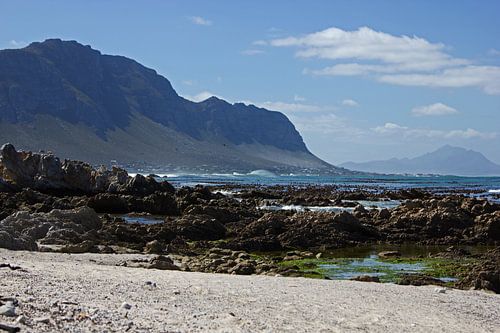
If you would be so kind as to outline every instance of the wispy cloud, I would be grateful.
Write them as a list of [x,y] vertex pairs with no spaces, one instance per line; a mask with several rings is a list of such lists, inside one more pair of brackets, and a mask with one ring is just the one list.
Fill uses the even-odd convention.
[[255,40],[257,41],[253,41],[252,44],[252,45],[259,46],[264,46],[268,45],[267,41],[263,40]]
[[11,40],[9,42],[9,46],[15,48],[21,48],[26,46],[27,44],[27,43],[23,41]]
[[371,129],[374,132],[383,135],[390,135],[407,138],[420,138],[427,137],[425,138],[454,139],[471,139],[475,138],[484,139],[493,139],[497,137],[498,133],[492,132],[481,132],[471,128],[468,128],[464,130],[441,130],[429,129],[411,128],[406,126],[402,126],[394,123],[389,122]]
[[211,26],[213,23],[212,21],[202,17],[198,16],[192,16],[188,19],[193,23],[197,25],[207,26]]
[[434,103],[434,104],[423,106],[419,106],[412,109],[411,113],[415,116],[441,116],[455,114],[459,112],[454,108],[449,106],[442,103]]
[[500,67],[494,66],[466,66],[457,68],[447,69],[441,72],[433,74],[404,74],[384,75],[379,77],[379,81],[389,83],[408,86],[446,87],[481,87],[486,93],[495,95],[500,94]]
[[329,107],[315,105],[296,102],[293,103],[278,101],[252,102],[248,101],[242,101],[247,104],[251,104],[271,110],[275,111],[279,111],[287,114],[296,113],[324,112],[331,111],[334,109]]
[[493,48],[489,50],[488,53],[489,55],[496,56],[500,56],[500,50],[498,50]]
[[270,45],[277,47],[293,47],[297,49],[296,56],[300,58],[316,58],[334,61],[348,61],[317,69],[305,69],[303,73],[317,75],[342,76],[358,76],[363,75],[372,76],[381,82],[399,85],[437,87],[477,87],[489,94],[500,94],[500,66],[486,66],[474,64],[472,60],[454,57],[446,52],[447,48],[444,44],[430,42],[423,38],[415,36],[397,36],[374,30],[368,27],[363,27],[353,31],[348,31],[333,27],[328,29],[306,35],[269,40]]
[[302,102],[306,101],[306,98],[296,94],[295,96],[294,94],[294,101],[298,102]]
[[358,107],[359,105],[359,103],[352,99],[345,99],[342,101],[342,105],[350,107]]
[[248,49],[241,51],[241,54],[249,56],[259,55],[265,53],[265,51],[258,49]]

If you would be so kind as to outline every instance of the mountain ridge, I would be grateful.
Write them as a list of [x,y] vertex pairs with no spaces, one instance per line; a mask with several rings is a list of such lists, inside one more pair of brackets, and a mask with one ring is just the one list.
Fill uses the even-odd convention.
[[[247,170],[258,168],[312,168],[342,173],[348,172],[330,165],[310,153],[294,125],[282,113],[240,103],[231,104],[215,97],[196,103],[179,96],[166,78],[134,60],[121,56],[107,55],[75,41],[65,41],[58,39],[49,39],[43,42],[35,42],[22,49],[0,50],[0,142],[11,142],[20,148],[29,150],[52,149],[60,155],[96,163],[122,158],[124,163],[154,160],[158,163],[173,163],[180,167],[190,168],[205,164],[214,168],[223,166],[234,169]],[[149,127],[135,133],[138,141],[144,141],[144,145],[135,147],[132,137],[126,139],[126,146],[121,147],[118,138],[113,141],[109,137],[142,125],[135,123],[141,119],[147,119]],[[157,132],[159,137],[168,137],[164,144],[179,146],[146,149],[142,146],[161,147],[162,142],[157,142],[151,137],[144,139],[150,131]],[[263,157],[262,147],[269,147],[282,161],[276,158]],[[83,143],[86,138],[94,143],[94,149]],[[75,132],[63,130],[70,127],[80,127]],[[133,161],[134,151],[138,157],[138,161]],[[107,146],[112,142],[117,151]],[[105,156],[104,151],[110,151],[112,156]],[[39,142],[47,142],[48,146],[42,146]],[[80,155],[79,150],[89,151]],[[73,142],[70,146],[62,141]],[[190,147],[181,151],[182,146]],[[56,130],[61,131],[61,135],[57,135]]]
[[474,150],[448,145],[444,145],[436,150],[413,158],[393,158],[385,160],[376,160],[358,163],[354,162],[348,162],[340,164],[339,166],[354,170],[365,172],[388,173],[417,173],[440,174],[464,176],[477,176],[500,175],[500,166],[489,160],[482,154]]

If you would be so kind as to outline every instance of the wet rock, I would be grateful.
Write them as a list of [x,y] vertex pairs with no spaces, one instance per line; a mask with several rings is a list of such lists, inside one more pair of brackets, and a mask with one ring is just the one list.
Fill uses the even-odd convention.
[[476,289],[483,289],[492,291],[496,293],[500,293],[500,247],[496,247],[495,249],[489,251],[482,255],[478,263],[474,264],[466,273],[464,273],[461,279],[456,285],[460,288],[467,289],[471,288]]
[[443,286],[445,283],[442,281],[433,277],[421,274],[403,274],[397,282],[397,284],[404,285],[422,286],[425,285],[434,285]]
[[376,282],[376,283],[380,282],[380,279],[376,276],[365,275],[362,275],[351,278],[350,280],[354,281],[367,282]]

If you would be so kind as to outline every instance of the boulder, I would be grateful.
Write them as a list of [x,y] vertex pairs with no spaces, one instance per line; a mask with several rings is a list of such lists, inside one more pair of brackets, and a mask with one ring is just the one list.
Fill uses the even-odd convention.
[[147,243],[144,249],[144,252],[150,254],[160,254],[164,252],[166,247],[164,243],[157,240],[154,240]]
[[143,267],[150,269],[169,270],[180,270],[180,268],[174,264],[172,260],[169,258],[165,256],[160,255],[151,259],[149,263]]
[[73,244],[81,242],[84,235],[91,230],[101,229],[102,223],[95,211],[87,207],[80,207],[80,208],[69,210],[53,210],[47,213],[30,213],[26,211],[20,211],[13,214],[0,221],[0,247],[15,249],[36,250],[36,241],[46,244],[64,244],[69,243]]
[[500,211],[495,211],[497,212],[477,216],[474,221],[474,233],[477,238],[487,241],[500,241]]

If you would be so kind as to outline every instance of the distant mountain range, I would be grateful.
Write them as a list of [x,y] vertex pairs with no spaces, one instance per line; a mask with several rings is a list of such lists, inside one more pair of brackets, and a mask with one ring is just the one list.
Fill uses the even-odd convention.
[[446,145],[432,152],[413,158],[394,159],[363,162],[361,163],[349,162],[339,165],[345,168],[366,172],[385,173],[409,173],[414,174],[421,173],[470,176],[477,175],[500,175],[500,165],[496,164],[489,160],[481,153],[463,148]]
[[231,104],[215,97],[196,103],[185,99],[177,94],[168,80],[133,60],[122,56],[103,55],[98,51],[74,41],[63,41],[59,39],[50,39],[43,42],[35,42],[22,49],[0,50],[0,144],[10,142],[19,149],[40,150],[52,150],[59,156],[91,162],[109,164],[111,160],[137,166],[161,166],[167,169],[248,171],[258,169],[301,171],[308,169],[337,173],[348,173],[343,169],[334,167],[316,157],[309,151],[292,123],[281,113],[241,103]]

